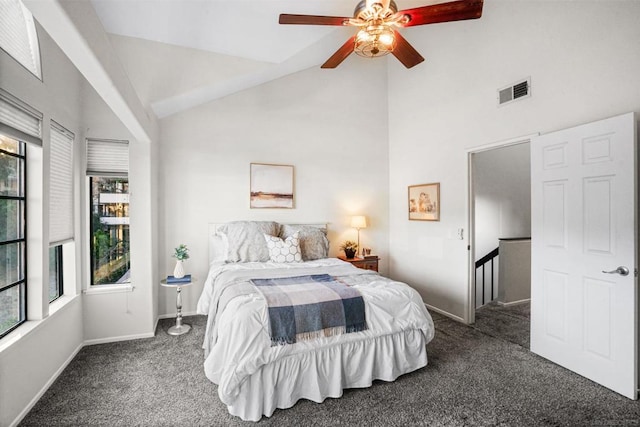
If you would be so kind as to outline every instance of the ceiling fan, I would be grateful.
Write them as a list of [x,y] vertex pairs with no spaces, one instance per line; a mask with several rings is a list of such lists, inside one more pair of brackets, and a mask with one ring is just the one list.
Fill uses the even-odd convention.
[[395,27],[406,27],[436,23],[480,18],[482,14],[483,0],[459,0],[398,11],[395,2],[391,0],[362,0],[356,6],[353,18],[343,17],[288,14],[281,14],[279,18],[279,24],[321,25],[338,26],[351,26],[358,27],[359,31],[353,36],[324,63],[320,68],[335,68],[341,63],[354,51],[360,56],[369,57],[376,57],[392,53],[405,67],[410,68],[425,60],[401,35]]

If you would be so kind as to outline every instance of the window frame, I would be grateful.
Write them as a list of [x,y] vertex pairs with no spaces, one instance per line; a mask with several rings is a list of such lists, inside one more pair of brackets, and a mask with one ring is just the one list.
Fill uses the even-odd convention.
[[[119,283],[115,282],[103,283],[95,283],[95,271],[93,263],[94,261],[95,249],[93,239],[94,230],[93,227],[93,196],[93,179],[119,179],[126,180],[127,184],[127,193],[121,193],[129,195],[130,194],[128,189],[129,183],[129,177],[126,175],[115,175],[91,174],[87,176],[88,180],[88,207],[89,255],[89,289],[96,289],[111,286],[131,286],[131,282],[123,282]],[[129,248],[129,271],[130,269],[131,257],[130,252],[130,222],[127,235]]]
[[5,336],[27,321],[28,294],[27,289],[27,277],[28,267],[27,263],[28,259],[27,254],[27,212],[28,208],[27,203],[28,198],[27,173],[27,149],[26,142],[4,135],[17,142],[19,149],[19,153],[13,153],[0,148],[0,153],[14,157],[20,160],[22,164],[19,180],[22,192],[22,196],[14,196],[0,195],[0,200],[14,200],[23,202],[22,212],[22,238],[0,241],[0,246],[8,245],[18,243],[22,243],[22,250],[19,255],[21,258],[19,261],[22,266],[23,274],[23,278],[5,286],[0,287],[0,293],[22,285],[23,290],[19,300],[20,305],[19,310],[21,319],[13,326],[0,334],[0,338]]
[[[54,250],[56,254],[55,259],[56,276],[56,280],[57,296],[51,300],[50,296],[49,302],[50,304],[58,299],[64,295],[64,281],[63,258],[63,244],[59,244],[54,246],[50,246],[49,250]],[[52,267],[50,262],[49,268],[51,272]],[[50,282],[49,284],[49,291],[50,289]]]

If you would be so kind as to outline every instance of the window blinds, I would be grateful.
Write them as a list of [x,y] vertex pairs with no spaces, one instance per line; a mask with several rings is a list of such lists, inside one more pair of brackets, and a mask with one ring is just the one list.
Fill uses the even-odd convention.
[[41,79],[41,71],[39,45],[33,17],[29,10],[18,0],[5,0],[0,2],[0,47],[37,77]]
[[51,126],[50,165],[49,182],[50,189],[49,240],[52,245],[74,239],[73,195],[74,191],[73,178],[73,147],[74,135],[63,127],[52,121]]
[[105,140],[87,139],[87,175],[100,176],[110,176],[123,177],[128,176],[129,162],[129,148],[128,141]]
[[0,131],[16,139],[27,142],[42,145],[41,136],[42,138],[42,114],[38,112],[11,95],[7,92],[0,89]]

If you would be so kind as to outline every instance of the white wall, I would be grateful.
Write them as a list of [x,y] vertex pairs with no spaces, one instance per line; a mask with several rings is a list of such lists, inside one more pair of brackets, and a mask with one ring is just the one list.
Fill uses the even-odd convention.
[[[152,164],[152,151],[156,147],[152,144],[131,140],[129,148],[130,160],[129,183],[130,203],[131,284],[133,288],[131,292],[120,286],[113,287],[108,285],[97,286],[88,290],[84,297],[84,338],[88,344],[153,336],[155,325],[154,311],[157,301],[154,296],[154,288],[159,282],[155,244],[155,226],[153,209],[156,204],[154,195],[156,190],[153,185],[155,168]],[[88,236],[82,243],[84,247],[85,268],[89,266],[89,241]],[[85,288],[89,288],[90,273],[87,269],[83,277],[86,283]],[[84,206],[88,206],[88,193],[85,193],[85,202]],[[88,220],[87,211],[84,220]]]
[[[78,164],[79,169],[78,178],[81,210],[77,220],[81,223],[79,241],[82,288],[88,291],[83,297],[84,317],[84,342],[93,343],[153,335],[157,302],[154,286],[159,281],[154,237],[157,233],[154,210],[157,203],[157,190],[154,183],[157,165],[152,163],[155,159],[152,154],[157,148],[153,146],[157,138],[157,124],[154,116],[144,109],[108,38],[91,4],[87,2],[49,2],[27,1],[27,5],[44,28],[53,35],[60,48],[68,57],[63,61],[71,66],[79,88],[83,88],[77,100],[82,105],[76,116],[83,121],[82,133],[76,136],[81,146]],[[84,138],[120,139],[129,141],[130,153],[129,181],[130,199],[131,277],[132,293],[120,287],[103,292],[105,288],[89,288],[89,264],[88,188],[84,174]]]
[[41,258],[29,263],[30,296],[42,293],[41,301],[48,293],[48,287],[40,284],[48,275],[48,147],[49,126],[52,118],[76,135],[76,208],[74,214],[76,221],[76,244],[75,259],[67,259],[64,264],[75,266],[74,284],[65,283],[65,296],[49,306],[44,300],[41,309],[29,303],[29,321],[0,340],[0,425],[10,425],[24,415],[87,340],[109,340],[115,337],[141,334],[152,335],[155,322],[152,284],[157,282],[157,263],[154,258],[152,209],[156,203],[153,182],[157,167],[151,163],[153,148],[150,144],[132,141],[131,156],[133,166],[131,176],[132,204],[137,209],[132,219],[132,257],[136,260],[131,272],[136,285],[124,324],[119,323],[118,301],[114,302],[116,294],[83,296],[79,292],[86,287],[86,268],[82,270],[83,260],[88,259],[87,242],[88,238],[80,224],[80,219],[85,212],[88,201],[80,184],[84,182],[83,146],[86,137],[94,137],[133,140],[130,133],[100,98],[48,34],[39,27],[43,73],[42,82],[32,75],[0,49],[0,87],[43,113],[43,148],[38,154],[42,170],[29,169],[29,185],[37,185],[30,192],[30,198],[39,193],[42,199],[38,207],[40,223],[32,224],[34,209],[30,209],[29,245],[37,241]]
[[[382,257],[381,270],[385,273],[387,260],[388,194],[386,68],[382,62],[361,61],[330,71],[313,68],[225,98],[161,121],[160,174],[160,274],[171,274],[174,265],[173,248],[184,242],[191,250],[191,257],[185,264],[186,270],[201,279],[198,284],[185,289],[183,296],[184,312],[193,312],[207,272],[207,224],[235,220],[272,220],[295,223],[329,222],[330,256],[338,256],[338,245],[345,239],[356,240],[356,230],[349,228],[350,215],[365,214],[370,218],[370,227],[361,231],[361,243],[369,246]],[[249,209],[249,168],[251,162],[295,165],[295,209]],[[159,314],[175,313],[175,290],[161,288]]]
[[[406,37],[428,60],[409,71],[393,61],[389,65],[390,229],[391,276],[407,281],[417,288],[427,303],[460,318],[465,318],[468,299],[468,240],[455,240],[455,228],[467,226],[467,149],[482,145],[538,132],[544,133],[632,111],[640,111],[640,50],[636,47],[640,36],[640,2],[553,1],[535,2],[496,0],[485,3],[483,17],[479,20],[413,27],[405,31]],[[406,186],[424,182],[441,182],[441,222],[419,222],[406,220]],[[497,108],[496,90],[527,76],[532,78],[532,98]]]
[[[28,276],[30,285],[29,296],[36,296],[36,305],[31,301],[29,309],[29,319],[35,319],[0,340],[0,425],[9,425],[26,408],[77,350],[83,342],[82,307],[80,296],[64,298],[68,303],[49,317],[48,282],[43,287],[43,279],[48,277],[48,239],[48,165],[41,163],[48,161],[48,140],[50,120],[53,119],[73,132],[81,138],[83,132],[81,96],[83,83],[81,77],[43,30],[39,28],[43,69],[43,82],[36,78],[0,49],[0,87],[32,106],[43,114],[43,149],[29,149],[29,153],[38,154],[29,161],[30,200],[39,193],[41,199],[31,206],[28,236],[30,259]],[[70,293],[77,295],[80,286],[78,282],[72,284]],[[30,258],[33,252],[41,254],[41,259]],[[53,304],[60,306],[62,301]],[[37,207],[37,216],[33,216]]]
[[17,342],[0,352],[0,426],[9,426],[19,417],[23,417],[71,360],[82,346],[83,340],[82,311],[82,299],[78,296],[62,309],[53,314]]
[[474,202],[475,230],[475,261],[498,247],[499,238],[530,237],[531,229],[531,220],[530,159],[529,148],[530,144],[524,143],[476,153],[472,157],[473,185],[475,198]]

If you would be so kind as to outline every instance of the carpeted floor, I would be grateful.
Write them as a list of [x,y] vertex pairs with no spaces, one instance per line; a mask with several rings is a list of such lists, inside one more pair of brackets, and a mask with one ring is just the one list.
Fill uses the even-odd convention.
[[[434,313],[436,336],[428,346],[429,365],[392,383],[376,382],[371,388],[346,390],[341,399],[328,399],[320,405],[303,399],[290,409],[276,411],[272,417],[262,419],[260,425],[295,426],[333,426],[337,425],[396,426],[418,425],[431,426],[634,426],[640,425],[640,403],[629,400],[530,353],[526,348],[481,329],[491,321],[483,319],[491,310],[479,314],[477,327],[469,327]],[[155,338],[85,347],[24,419],[20,426],[220,426],[249,424],[229,415],[217,396],[216,386],[207,380],[203,371],[202,344],[205,318],[198,316],[185,319],[195,327],[188,335],[177,337],[168,336],[165,331],[173,324],[172,320],[161,320]]]
[[506,340],[519,345],[527,349],[530,347],[530,302],[520,304],[507,306],[500,305],[495,302],[491,302],[477,309],[475,323],[473,327],[490,336]]

